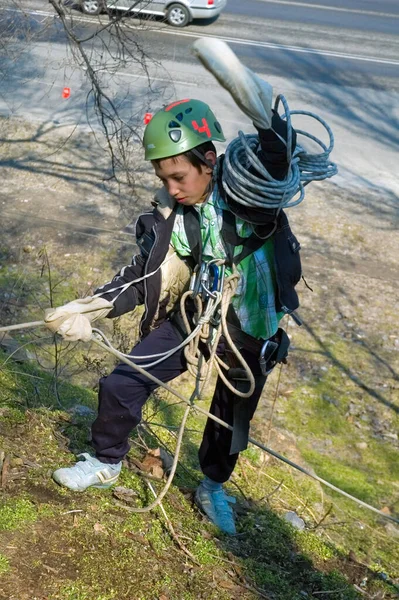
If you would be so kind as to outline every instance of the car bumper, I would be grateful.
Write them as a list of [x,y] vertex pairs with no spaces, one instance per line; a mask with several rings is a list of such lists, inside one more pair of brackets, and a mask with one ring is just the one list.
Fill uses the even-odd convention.
[[219,0],[219,2],[215,0],[215,4],[210,6],[203,7],[192,5],[190,7],[190,11],[193,19],[209,19],[219,15],[225,7],[227,3],[227,0]]

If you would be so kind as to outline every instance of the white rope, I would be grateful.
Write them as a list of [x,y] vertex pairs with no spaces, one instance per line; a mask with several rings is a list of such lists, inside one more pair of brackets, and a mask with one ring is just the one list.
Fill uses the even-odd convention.
[[[252,444],[299,471],[353,501],[359,505],[372,511],[380,516],[399,524],[399,519],[387,514],[355,497],[313,473],[308,471],[282,455],[269,448],[249,436],[248,441]],[[176,396],[195,410],[230,430],[233,431],[233,427],[209,412],[197,405],[194,405],[177,390],[166,384],[146,371],[136,364],[124,357],[121,357],[119,351],[113,351],[100,341],[93,337],[92,339],[96,344],[105,349],[112,352],[116,356],[120,357],[123,362],[124,362],[152,381]]]
[[[170,255],[170,256],[166,257],[162,263],[153,271],[131,281],[126,283],[104,291],[96,294],[91,297],[94,298],[101,297],[105,294],[108,294],[118,290],[121,290],[117,296],[109,302],[114,303],[124,291],[133,285],[142,281],[152,276],[158,272],[162,267],[164,265],[176,255],[176,251]],[[91,312],[90,310],[86,312]]]

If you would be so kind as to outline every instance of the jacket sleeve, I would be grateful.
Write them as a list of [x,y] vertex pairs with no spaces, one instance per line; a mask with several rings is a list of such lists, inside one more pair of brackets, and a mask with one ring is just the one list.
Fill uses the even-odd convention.
[[[260,148],[258,151],[258,157],[271,176],[275,179],[279,180],[283,180],[287,174],[288,169],[286,145],[280,138],[287,141],[287,122],[280,118],[277,112],[273,110],[272,123],[272,128],[266,130],[257,128],[260,142]],[[296,145],[296,132],[292,128],[292,153],[295,149]]]
[[115,275],[111,281],[96,289],[95,294],[100,294],[105,300],[113,301],[115,298],[113,310],[107,316],[107,318],[113,318],[131,311],[137,306],[144,303],[144,293],[143,282],[139,282],[131,285],[121,293],[120,287],[127,283],[132,282],[144,275],[145,259],[140,255],[135,255],[130,265],[125,266]]

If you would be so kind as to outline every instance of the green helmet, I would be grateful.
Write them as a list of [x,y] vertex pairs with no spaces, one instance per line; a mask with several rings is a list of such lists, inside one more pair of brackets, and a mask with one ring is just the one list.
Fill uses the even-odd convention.
[[214,114],[208,105],[202,101],[191,99],[184,99],[173,103],[158,111],[152,118],[145,129],[143,142],[146,160],[153,160],[165,158],[186,152],[207,141],[225,141],[222,129]]

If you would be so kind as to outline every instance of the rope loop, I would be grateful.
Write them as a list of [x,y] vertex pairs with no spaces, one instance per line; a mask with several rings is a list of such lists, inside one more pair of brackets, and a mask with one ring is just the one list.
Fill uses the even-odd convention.
[[[287,141],[275,132],[286,147],[288,170],[287,175],[284,180],[274,179],[263,165],[258,157],[259,145],[259,138],[257,134],[245,134],[239,130],[238,135],[227,147],[224,158],[222,184],[224,191],[234,200],[240,204],[249,208],[259,208],[279,211],[283,209],[295,206],[302,202],[305,196],[304,187],[312,181],[319,181],[331,177],[337,173],[337,166],[329,158],[334,146],[334,137],[331,129],[325,121],[314,113],[307,111],[291,111],[283,94],[276,97],[274,108],[278,113],[279,104],[283,104],[284,112],[281,116],[287,123]],[[326,129],[329,139],[328,146],[315,136],[301,129],[296,129],[297,134],[301,135],[313,141],[323,150],[319,153],[309,153],[299,143],[292,152],[292,134],[291,115],[304,115],[315,119]]]

